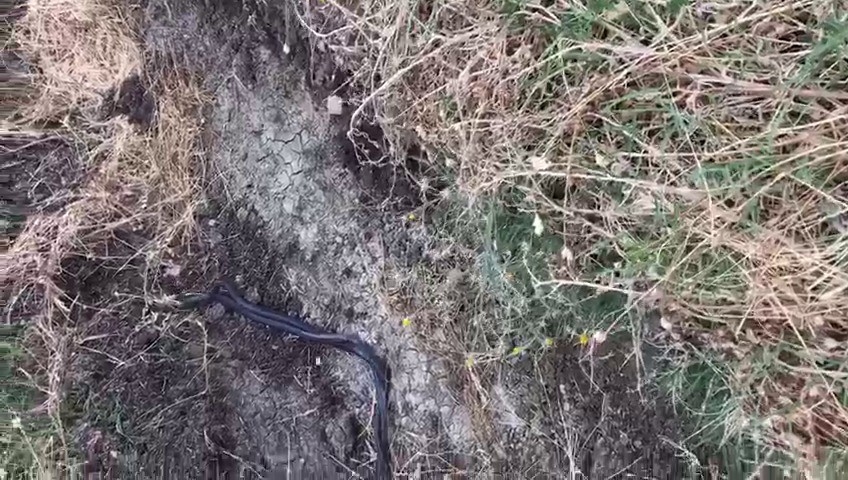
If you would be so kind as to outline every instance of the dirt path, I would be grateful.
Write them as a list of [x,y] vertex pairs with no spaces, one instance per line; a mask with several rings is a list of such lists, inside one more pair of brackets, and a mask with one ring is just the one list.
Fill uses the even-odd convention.
[[[188,11],[171,21],[154,22],[147,32],[152,45],[185,52],[203,71],[216,96],[209,117],[209,148],[219,200],[233,216],[207,220],[213,247],[223,247],[229,255],[227,269],[249,296],[267,305],[284,306],[286,298],[297,298],[299,311],[317,323],[358,335],[378,345],[392,363],[396,440],[410,436],[425,444],[446,445],[442,455],[471,451],[473,443],[469,413],[451,397],[446,372],[438,360],[417,348],[412,333],[402,329],[401,318],[389,313],[381,303],[380,275],[387,264],[409,265],[420,260],[429,243],[425,226],[404,221],[403,206],[417,202],[409,183],[378,170],[358,167],[352,145],[343,140],[344,118],[331,118],[316,93],[327,88],[307,85],[304,44],[292,45],[290,55],[260,28],[243,28],[237,17],[231,22],[201,18],[203,14]],[[251,357],[229,371],[233,403],[256,447],[235,446],[234,454],[247,459],[257,454],[267,470],[300,469],[316,474],[371,459],[361,435],[369,426],[371,383],[364,367],[341,353],[295,346],[291,354],[305,359],[263,362]],[[363,184],[400,199],[392,205],[377,205],[364,193]],[[235,350],[257,351],[252,341],[229,340],[233,357],[245,357]],[[361,148],[377,149],[381,138],[364,139]],[[283,26],[265,26],[284,33]],[[329,412],[320,405],[334,405]]]

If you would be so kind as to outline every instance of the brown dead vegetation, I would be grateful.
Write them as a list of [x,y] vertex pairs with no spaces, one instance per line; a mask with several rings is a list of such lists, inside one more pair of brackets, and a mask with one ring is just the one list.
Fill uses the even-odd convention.
[[[536,286],[556,289],[583,288],[626,294],[630,308],[658,308],[675,363],[671,393],[696,416],[708,410],[720,444],[741,439],[817,462],[830,447],[841,453],[848,445],[848,412],[845,401],[848,275],[845,262],[848,162],[844,13],[832,3],[808,1],[754,2],[471,2],[439,1],[410,4],[378,0],[353,2],[311,2],[300,17],[319,41],[359,62],[354,79],[366,89],[353,120],[372,111],[399,150],[411,135],[427,147],[430,163],[451,169],[458,189],[476,198],[518,194],[524,198],[520,206],[563,240],[561,256]],[[687,376],[694,364],[713,371],[710,388]],[[329,22],[339,11],[346,23]]]
[[[20,56],[31,68],[19,74],[25,85],[24,95],[16,95],[14,113],[3,127],[4,138],[32,138],[21,150],[32,149],[36,158],[43,138],[55,138],[73,146],[82,166],[82,179],[52,192],[51,198],[27,206],[26,222],[0,258],[0,275],[4,280],[4,293],[10,301],[9,315],[25,305],[31,349],[45,353],[25,375],[38,383],[45,399],[41,408],[51,416],[64,446],[62,423],[63,387],[75,340],[70,317],[76,298],[64,290],[67,261],[81,258],[91,262],[108,260],[108,246],[120,232],[129,232],[141,241],[133,243],[133,256],[145,259],[151,272],[158,272],[158,262],[174,248],[187,244],[194,232],[194,216],[200,193],[198,179],[203,167],[199,149],[200,122],[199,109],[204,99],[196,81],[161,59],[146,58],[137,43],[132,19],[121,6],[110,1],[31,0],[25,4],[25,14],[18,20],[6,53]],[[104,107],[119,101],[127,81],[143,89],[144,105],[124,105],[129,108],[147,108],[149,124],[140,126],[129,112],[121,116]],[[46,157],[26,160],[29,171],[52,168]]]

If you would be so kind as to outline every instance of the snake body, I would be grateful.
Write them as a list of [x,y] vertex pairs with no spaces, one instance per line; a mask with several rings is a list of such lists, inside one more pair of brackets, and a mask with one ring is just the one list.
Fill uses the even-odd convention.
[[180,308],[197,308],[213,303],[220,304],[229,310],[235,312],[248,319],[278,332],[291,335],[304,342],[331,346],[356,356],[365,361],[369,368],[375,389],[376,411],[373,421],[374,438],[377,455],[376,475],[379,480],[391,479],[391,463],[388,418],[388,400],[390,384],[390,368],[371,345],[352,335],[334,333],[308,323],[296,315],[283,314],[248,301],[241,297],[233,285],[226,281],[222,285],[215,287],[209,294],[186,296],[180,301]]

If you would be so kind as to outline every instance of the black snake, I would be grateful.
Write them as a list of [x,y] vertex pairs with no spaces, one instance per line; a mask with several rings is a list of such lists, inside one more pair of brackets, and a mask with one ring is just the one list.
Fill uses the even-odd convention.
[[305,342],[331,346],[355,355],[366,362],[372,374],[376,400],[376,411],[373,421],[374,438],[377,455],[376,475],[379,480],[391,479],[391,461],[388,419],[388,400],[390,384],[390,370],[386,362],[381,358],[373,347],[356,336],[334,333],[307,323],[296,315],[283,314],[250,302],[241,297],[233,285],[225,281],[207,294],[197,294],[185,295],[178,298],[178,308],[198,308],[214,303],[220,304],[230,311],[236,312],[252,321],[268,327],[278,332],[294,336]]

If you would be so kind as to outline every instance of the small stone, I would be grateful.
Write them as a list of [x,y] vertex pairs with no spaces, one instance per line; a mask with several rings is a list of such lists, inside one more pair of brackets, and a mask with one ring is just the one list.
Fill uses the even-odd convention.
[[448,272],[446,279],[446,284],[449,289],[453,289],[457,287],[462,284],[465,277],[465,272],[457,268],[455,268]]
[[255,303],[257,303],[260,299],[260,295],[258,289],[255,287],[251,287],[251,288],[247,290],[245,297],[248,301]]
[[216,321],[222,318],[226,312],[225,308],[219,304],[214,304],[207,309],[206,314],[207,318],[212,321]]
[[530,161],[531,165],[534,171],[540,171],[549,169],[551,165],[544,157],[538,156],[531,156]]
[[180,276],[181,271],[182,267],[178,264],[174,263],[171,263],[166,266],[164,273],[165,276],[172,277],[176,278]]
[[334,95],[328,97],[326,101],[327,109],[329,114],[336,116],[343,114],[343,100],[339,97]]

